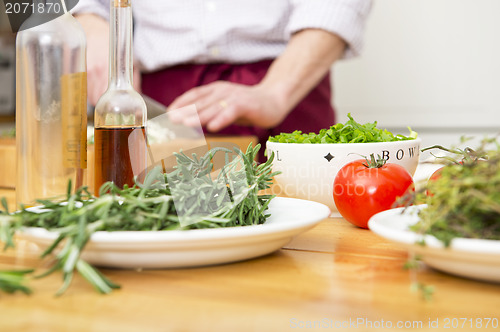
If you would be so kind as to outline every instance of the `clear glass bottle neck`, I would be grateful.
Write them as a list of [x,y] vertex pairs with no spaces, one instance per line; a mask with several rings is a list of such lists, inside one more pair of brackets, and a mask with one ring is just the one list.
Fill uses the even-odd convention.
[[109,88],[116,89],[131,89],[133,81],[132,75],[133,71],[132,36],[132,12],[129,0],[111,0],[110,35],[110,47],[109,70]]

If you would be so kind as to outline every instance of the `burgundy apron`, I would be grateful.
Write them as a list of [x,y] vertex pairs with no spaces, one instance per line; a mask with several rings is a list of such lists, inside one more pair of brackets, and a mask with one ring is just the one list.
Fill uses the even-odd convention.
[[[192,88],[221,80],[247,85],[254,85],[260,82],[266,74],[272,60],[266,60],[247,64],[212,64],[190,65],[179,65],[155,72],[142,75],[142,92],[163,104],[168,105],[176,98]],[[300,130],[307,133],[316,132],[323,128],[327,128],[334,124],[335,118],[331,102],[330,74],[327,74],[315,88],[298,104],[281,124],[272,129],[235,125],[231,125],[222,130],[217,134],[228,135],[252,135],[257,136],[262,146],[259,155],[259,161],[265,161],[264,152],[266,142],[269,136]]]

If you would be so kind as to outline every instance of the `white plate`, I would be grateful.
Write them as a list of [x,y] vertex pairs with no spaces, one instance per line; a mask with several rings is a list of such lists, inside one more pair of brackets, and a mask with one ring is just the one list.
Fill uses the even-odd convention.
[[[487,281],[500,282],[500,241],[496,240],[490,240],[459,238],[452,240],[450,247],[446,248],[439,240],[430,235],[423,236],[408,229],[410,226],[418,222],[419,218],[417,214],[419,210],[425,208],[425,205],[411,207],[403,213],[403,208],[389,210],[376,214],[370,219],[368,224],[370,229],[375,233],[385,238],[403,245],[413,252],[421,256],[423,261],[430,266],[436,269],[452,274],[464,277]],[[425,238],[425,246],[416,244]]]
[[[288,198],[275,197],[271,202],[267,213],[271,215],[264,224],[251,226],[210,229],[203,229],[180,231],[125,231],[109,232],[101,231],[94,233],[85,248],[81,258],[94,265],[124,268],[168,268],[191,267],[227,263],[253,258],[274,252],[284,246],[295,236],[311,228],[330,215],[330,209],[322,204],[310,201]],[[56,233],[40,228],[29,228],[18,234],[21,238],[31,241],[42,247],[47,247],[57,237]]]

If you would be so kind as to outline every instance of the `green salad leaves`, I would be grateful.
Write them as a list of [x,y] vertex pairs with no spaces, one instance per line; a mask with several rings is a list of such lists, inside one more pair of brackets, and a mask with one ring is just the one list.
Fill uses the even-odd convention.
[[304,133],[298,130],[291,133],[283,133],[269,138],[269,142],[288,143],[312,143],[316,144],[329,143],[361,143],[398,141],[416,139],[417,133],[411,130],[409,136],[395,135],[389,131],[377,128],[377,122],[360,124],[354,120],[350,113],[348,115],[349,119],[345,124],[339,123],[334,125],[327,129],[322,129],[318,134],[314,133]]

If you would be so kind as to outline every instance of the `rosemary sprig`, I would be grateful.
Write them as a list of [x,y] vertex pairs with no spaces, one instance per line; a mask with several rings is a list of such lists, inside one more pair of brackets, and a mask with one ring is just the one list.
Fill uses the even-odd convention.
[[[176,155],[177,165],[174,171],[164,175],[159,167],[152,169],[147,175],[143,183],[121,189],[110,183],[106,183],[99,189],[100,197],[95,197],[84,187],[72,192],[70,183],[65,197],[59,200],[39,200],[42,210],[35,211],[24,208],[15,213],[8,213],[6,202],[3,202],[5,212],[0,212],[0,239],[6,247],[14,246],[13,236],[15,231],[28,227],[39,227],[57,232],[60,236],[43,252],[42,257],[55,253],[55,264],[38,278],[61,270],[63,277],[63,284],[56,294],[61,296],[70,284],[75,270],[79,273],[99,292],[108,293],[120,287],[105,277],[97,270],[80,258],[82,252],[93,233],[97,231],[159,231],[242,226],[264,223],[268,216],[265,212],[273,195],[260,195],[260,190],[269,188],[276,173],[271,173],[272,155],[265,164],[256,164],[255,159],[260,147],[250,145],[245,154],[237,149],[233,151],[221,148],[212,149],[199,159],[195,154],[190,157],[182,152]],[[216,177],[212,176],[213,161],[214,155],[219,152],[225,153],[226,163]]]
[[1,290],[7,293],[14,293],[18,291],[24,293],[28,295],[32,292],[30,288],[25,285],[26,280],[26,276],[34,271],[33,269],[26,269],[24,270],[20,270],[0,271],[0,290]]

